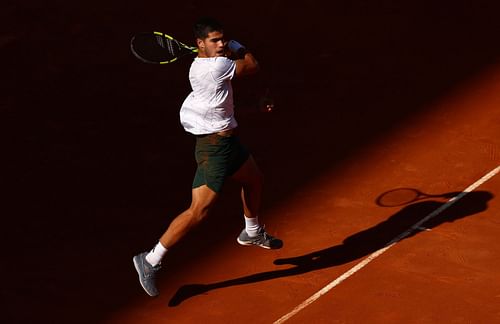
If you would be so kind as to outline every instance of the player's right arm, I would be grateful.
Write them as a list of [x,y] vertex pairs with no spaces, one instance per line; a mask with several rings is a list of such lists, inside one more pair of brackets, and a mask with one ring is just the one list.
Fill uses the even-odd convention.
[[236,41],[232,40],[228,42],[228,48],[232,53],[235,58],[235,62],[236,66],[235,71],[235,77],[240,77],[257,73],[259,70],[259,65],[253,54],[248,51],[245,47]]

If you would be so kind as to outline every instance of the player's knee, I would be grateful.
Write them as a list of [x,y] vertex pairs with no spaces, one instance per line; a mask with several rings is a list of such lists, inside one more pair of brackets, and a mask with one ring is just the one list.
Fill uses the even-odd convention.
[[259,169],[257,172],[257,182],[261,184],[259,185],[263,185],[265,178],[264,180],[264,175]]
[[190,212],[192,222],[196,224],[202,221],[208,215],[209,209],[208,207],[192,206],[191,205]]
[[251,185],[255,187],[262,187],[264,183],[264,177],[263,173],[259,170],[257,169],[251,179]]

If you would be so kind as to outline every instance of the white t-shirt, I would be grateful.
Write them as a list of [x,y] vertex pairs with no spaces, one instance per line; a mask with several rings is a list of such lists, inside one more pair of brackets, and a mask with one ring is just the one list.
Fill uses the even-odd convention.
[[225,57],[200,58],[196,57],[191,66],[189,73],[189,79],[192,87],[192,91],[183,102],[180,112],[180,120],[182,125],[187,132],[197,135],[210,134],[237,127],[237,123],[234,117],[233,93],[231,81],[235,73],[236,62]]

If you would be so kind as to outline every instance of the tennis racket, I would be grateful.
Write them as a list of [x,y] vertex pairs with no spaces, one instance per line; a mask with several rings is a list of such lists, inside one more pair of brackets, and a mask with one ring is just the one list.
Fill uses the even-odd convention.
[[133,36],[130,43],[130,47],[133,54],[142,62],[154,64],[167,64],[175,61],[184,56],[199,52],[197,48],[185,44],[176,40],[172,37],[161,32],[153,31],[155,32],[147,32],[139,33]]
[[377,205],[384,207],[393,207],[406,205],[414,202],[432,198],[451,198],[455,197],[459,193],[455,192],[451,192],[442,194],[430,194],[424,193],[416,189],[412,188],[398,188],[386,192],[380,195],[376,200]]

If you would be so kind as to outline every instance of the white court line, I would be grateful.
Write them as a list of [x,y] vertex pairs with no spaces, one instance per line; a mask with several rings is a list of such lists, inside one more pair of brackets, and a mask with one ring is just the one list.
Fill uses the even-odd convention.
[[334,280],[296,307],[290,312],[273,323],[275,324],[279,324],[284,322],[315,301],[346,279],[348,278],[386,251],[401,240],[411,234],[415,230],[419,228],[425,222],[441,213],[460,199],[477,188],[484,183],[500,172],[500,165],[485,175],[473,184],[468,187],[456,196],[450,199],[444,204],[429,214],[421,220],[412,226],[406,231],[397,236],[384,247],[374,252],[362,261]]

